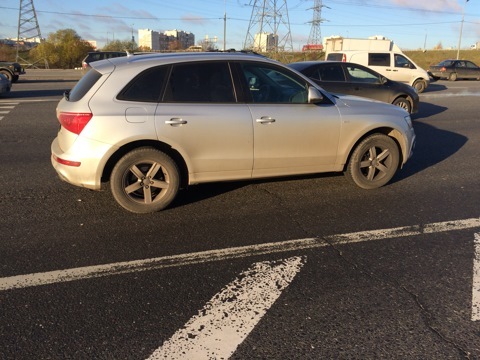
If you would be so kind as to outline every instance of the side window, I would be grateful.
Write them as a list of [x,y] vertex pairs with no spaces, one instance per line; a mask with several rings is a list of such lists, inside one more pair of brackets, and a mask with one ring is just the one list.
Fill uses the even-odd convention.
[[174,65],[168,82],[163,100],[165,102],[204,102],[231,103],[236,101],[230,70],[227,62],[211,62],[207,63],[196,63],[180,64]]
[[346,68],[352,82],[370,83],[371,84],[380,83],[380,81],[379,77],[375,74],[362,68],[357,67],[357,66],[352,65],[350,66],[346,66]]
[[308,85],[303,79],[298,77],[293,73],[287,70],[266,64],[260,63],[242,63],[241,66],[243,74],[251,96],[251,101],[255,103],[308,103]]
[[473,63],[469,61],[464,62],[466,63],[467,68],[477,68],[477,66]]
[[127,85],[119,94],[116,98],[120,100],[146,102],[158,102],[159,100],[167,72],[167,66],[161,66],[159,67],[155,67],[144,71],[138,75],[131,81]]
[[403,68],[407,68],[414,69],[415,67],[408,59],[401,55],[397,54],[394,55],[395,63],[395,67]]
[[319,70],[320,76],[322,81],[341,82],[345,82],[346,81],[344,72],[341,65],[329,65],[327,66],[323,66],[319,68]]
[[390,66],[390,54],[388,53],[369,53],[368,56],[368,65],[371,66]]

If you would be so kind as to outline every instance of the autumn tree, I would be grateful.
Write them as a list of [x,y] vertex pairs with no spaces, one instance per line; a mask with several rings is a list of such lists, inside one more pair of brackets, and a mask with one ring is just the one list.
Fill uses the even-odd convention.
[[128,40],[122,40],[124,41],[118,40],[114,40],[105,45],[102,49],[102,51],[138,51],[138,47],[136,43],[134,41]]
[[30,55],[34,60],[39,61],[46,59],[50,67],[55,68],[71,69],[81,65],[82,59],[86,56],[89,51],[93,51],[93,48],[91,44],[84,40],[72,29],[63,29],[53,33],[49,34],[47,39],[30,51]]

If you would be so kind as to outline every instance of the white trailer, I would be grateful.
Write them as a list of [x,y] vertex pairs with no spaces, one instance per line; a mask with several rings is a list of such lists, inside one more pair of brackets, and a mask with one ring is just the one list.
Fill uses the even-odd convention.
[[344,51],[356,50],[373,51],[390,51],[401,52],[401,50],[393,41],[382,36],[373,36],[366,39],[360,38],[346,38],[339,36],[333,36],[324,38],[324,48],[326,56],[329,52]]

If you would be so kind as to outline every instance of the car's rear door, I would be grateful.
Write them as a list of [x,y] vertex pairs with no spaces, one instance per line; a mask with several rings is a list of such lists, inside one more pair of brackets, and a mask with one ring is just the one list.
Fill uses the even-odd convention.
[[166,85],[164,97],[157,107],[155,118],[155,124],[158,138],[174,147],[186,160],[191,183],[220,180],[251,178],[253,163],[253,130],[251,116],[248,106],[237,102],[230,69],[226,61],[213,62],[196,62],[173,65],[172,70]]

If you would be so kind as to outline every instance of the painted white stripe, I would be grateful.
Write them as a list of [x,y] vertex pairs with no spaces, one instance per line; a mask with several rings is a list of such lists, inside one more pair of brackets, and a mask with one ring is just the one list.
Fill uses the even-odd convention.
[[300,270],[304,263],[301,257],[293,257],[279,262],[262,262],[254,264],[250,269],[242,273],[232,282],[210,300],[198,314],[190,319],[183,328],[178,331],[148,358],[149,360],[170,359],[228,359],[274,303]]
[[0,114],[7,114],[11,111],[1,111],[0,109]]
[[474,254],[473,275],[472,298],[472,321],[480,321],[480,233],[476,233],[474,236]]
[[1,116],[0,116],[0,121],[5,117]]
[[0,109],[13,109],[16,107],[14,106],[0,106]]
[[0,291],[21,288],[71,281],[136,272],[201,263],[268,254],[322,247],[332,244],[339,245],[345,244],[421,235],[425,233],[429,234],[439,232],[461,230],[480,227],[480,218],[469,219],[418,225],[388,229],[376,230],[327,236],[322,238],[310,238],[232,248],[154,258],[69,269],[0,278]]

